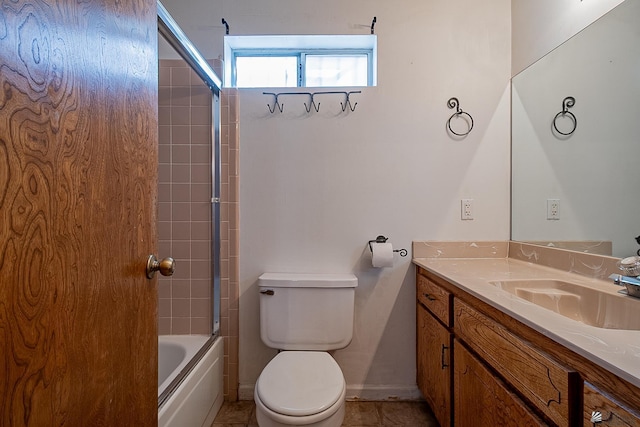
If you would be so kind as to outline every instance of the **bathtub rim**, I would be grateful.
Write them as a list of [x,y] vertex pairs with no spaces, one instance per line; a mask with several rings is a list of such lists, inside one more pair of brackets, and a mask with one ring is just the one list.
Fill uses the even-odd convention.
[[[197,365],[207,352],[213,345],[216,340],[220,338],[219,334],[215,334],[210,336],[209,335],[204,343],[194,355],[182,368],[177,374],[158,396],[158,409],[160,410],[164,404],[177,388],[181,385],[191,372]],[[162,338],[175,337],[194,337],[194,335],[159,335],[158,338],[159,342]],[[197,336],[203,338],[207,337],[206,335]]]

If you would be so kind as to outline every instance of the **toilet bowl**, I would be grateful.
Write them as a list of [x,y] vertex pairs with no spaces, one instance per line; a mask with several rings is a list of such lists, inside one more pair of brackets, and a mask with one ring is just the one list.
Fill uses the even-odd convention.
[[309,426],[316,427],[339,427],[344,419],[346,386],[340,367],[328,353],[315,351],[285,351],[280,353],[265,367],[257,381],[254,394],[257,420],[260,427]]

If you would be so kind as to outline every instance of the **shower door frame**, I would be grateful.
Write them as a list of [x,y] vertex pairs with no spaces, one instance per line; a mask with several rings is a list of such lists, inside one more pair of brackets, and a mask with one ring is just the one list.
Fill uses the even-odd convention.
[[209,88],[212,93],[212,122],[211,130],[212,152],[211,172],[212,176],[211,218],[212,230],[211,250],[212,260],[212,314],[211,335],[208,341],[176,379],[159,397],[158,402],[159,407],[168,397],[211,346],[220,333],[220,318],[221,260],[220,256],[221,240],[220,208],[221,202],[221,149],[220,126],[220,97],[222,85],[222,81],[171,16],[159,0],[157,0],[158,32],[187,63]]

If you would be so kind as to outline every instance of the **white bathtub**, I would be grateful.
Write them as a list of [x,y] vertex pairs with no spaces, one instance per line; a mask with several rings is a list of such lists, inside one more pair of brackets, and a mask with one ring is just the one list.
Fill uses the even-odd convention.
[[223,342],[221,338],[216,339],[210,346],[197,364],[190,366],[190,362],[208,340],[208,336],[169,335],[158,337],[158,393],[159,397],[173,382],[183,370],[190,369],[188,373],[175,389],[160,406],[158,412],[158,426],[164,427],[175,426],[210,426],[223,402],[223,359],[224,355]]

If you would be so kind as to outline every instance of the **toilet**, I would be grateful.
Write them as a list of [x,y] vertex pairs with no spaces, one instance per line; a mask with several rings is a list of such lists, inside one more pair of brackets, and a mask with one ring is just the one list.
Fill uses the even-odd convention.
[[328,351],[344,348],[350,343],[353,333],[355,290],[358,278],[351,274],[264,273],[259,277],[260,301],[260,329],[262,341],[269,347],[280,350],[262,371],[256,383],[254,394],[257,420],[260,427],[308,426],[317,427],[340,427],[345,415],[346,382],[339,366]]

